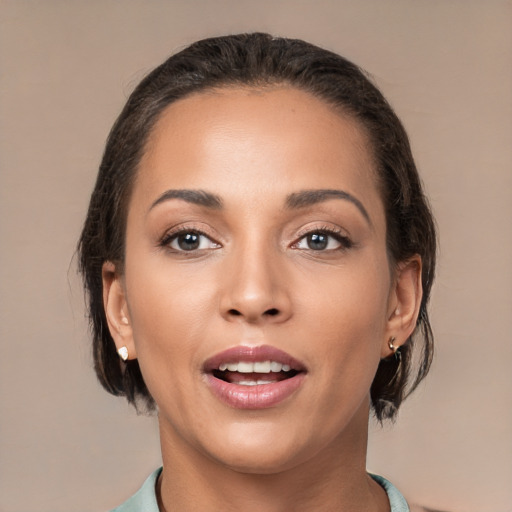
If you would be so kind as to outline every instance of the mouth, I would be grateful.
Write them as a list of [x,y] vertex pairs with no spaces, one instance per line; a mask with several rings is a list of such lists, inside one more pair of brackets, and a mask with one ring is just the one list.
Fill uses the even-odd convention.
[[281,363],[276,361],[267,360],[263,361],[250,362],[242,361],[231,363],[220,363],[219,368],[212,371],[213,376],[226,382],[234,384],[249,386],[270,384],[292,378],[299,372],[296,370],[292,369],[290,365]]
[[247,409],[261,409],[275,406],[286,399],[300,387],[307,372],[304,365],[284,352],[269,346],[250,347],[244,346],[239,346],[218,354],[206,362],[204,366],[204,372],[211,390],[217,398],[234,408]]

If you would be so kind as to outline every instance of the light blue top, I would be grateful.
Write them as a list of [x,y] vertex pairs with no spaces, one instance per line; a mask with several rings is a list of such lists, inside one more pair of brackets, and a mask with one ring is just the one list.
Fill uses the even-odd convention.
[[[159,512],[156,496],[155,488],[157,479],[161,472],[162,468],[159,468],[148,477],[139,491],[123,504],[110,512]],[[388,496],[390,504],[391,512],[410,512],[407,502],[400,492],[387,480],[381,476],[370,474],[370,476],[384,488]]]

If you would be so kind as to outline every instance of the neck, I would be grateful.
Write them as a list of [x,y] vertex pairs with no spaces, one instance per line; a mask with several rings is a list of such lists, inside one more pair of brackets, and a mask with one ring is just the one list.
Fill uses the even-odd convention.
[[287,512],[291,510],[298,512],[328,512],[349,510],[353,512],[389,512],[389,502],[383,489],[368,476],[365,466],[366,456],[368,413],[362,416],[363,422],[355,421],[356,426],[345,430],[340,436],[313,457],[287,467],[271,470],[263,474],[237,470],[216,461],[183,441],[160,419],[161,438],[164,467],[157,486],[157,494],[161,512],[213,510],[254,512],[264,510],[268,512]]

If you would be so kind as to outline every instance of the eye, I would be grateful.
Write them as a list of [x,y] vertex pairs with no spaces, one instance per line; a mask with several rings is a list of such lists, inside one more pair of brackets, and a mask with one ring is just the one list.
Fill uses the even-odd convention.
[[349,239],[339,233],[323,230],[316,231],[313,231],[305,235],[293,246],[298,249],[317,251],[326,251],[347,248],[351,247],[352,245]]
[[171,234],[162,240],[162,244],[176,251],[184,252],[188,252],[200,250],[214,249],[220,247],[220,245],[212,240],[207,236],[199,231],[191,230],[186,230]]

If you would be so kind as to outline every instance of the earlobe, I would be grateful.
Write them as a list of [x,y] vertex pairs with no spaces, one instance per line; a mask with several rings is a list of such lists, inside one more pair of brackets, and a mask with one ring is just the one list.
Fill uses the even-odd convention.
[[389,340],[393,337],[393,348],[395,350],[405,343],[415,329],[422,298],[422,284],[421,279],[422,265],[421,258],[418,254],[409,259],[400,263],[397,267],[392,293],[390,295],[386,336],[382,346],[382,358],[388,357],[393,354],[393,350],[389,345]]
[[136,358],[132,329],[129,316],[122,277],[117,270],[115,264],[111,262],[104,262],[102,269],[103,295],[103,300],[106,317],[110,333],[115,343],[118,354],[124,361]]

